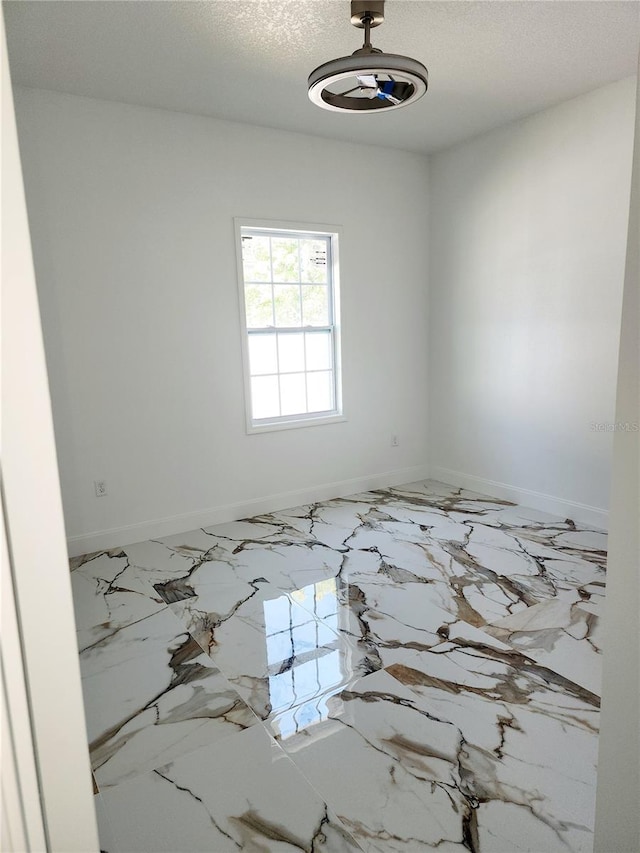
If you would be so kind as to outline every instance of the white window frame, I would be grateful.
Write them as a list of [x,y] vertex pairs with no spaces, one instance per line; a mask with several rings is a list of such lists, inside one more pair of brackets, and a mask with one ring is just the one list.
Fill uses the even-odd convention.
[[[259,220],[236,217],[234,221],[236,244],[238,291],[241,329],[246,421],[246,433],[253,434],[281,430],[315,426],[345,421],[342,400],[342,385],[339,267],[339,240],[342,227],[334,225],[267,220]],[[244,272],[242,250],[242,229],[268,232],[270,236],[329,237],[331,280],[329,284],[332,315],[329,325],[333,332],[334,409],[328,412],[288,415],[265,419],[254,419],[252,412],[251,381],[249,350],[249,332],[246,321]]]

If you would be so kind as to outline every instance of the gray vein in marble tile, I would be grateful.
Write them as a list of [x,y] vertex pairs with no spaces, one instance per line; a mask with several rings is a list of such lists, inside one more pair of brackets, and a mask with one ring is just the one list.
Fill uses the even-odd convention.
[[[262,587],[257,584],[268,586],[268,582],[263,578],[257,578],[246,583],[253,591],[243,598],[239,598],[228,611],[222,614],[215,614],[197,609],[197,606],[193,608],[192,612],[206,618],[207,630],[210,634],[211,638],[208,649],[215,643],[214,634],[215,630],[234,616],[240,608],[260,592]],[[170,581],[164,584],[157,584],[156,588],[160,595],[165,595],[172,600],[167,603],[177,603],[190,598],[198,598],[198,594],[190,587],[185,587],[185,593],[181,598],[177,591],[180,587],[174,587]],[[185,580],[181,578],[178,582],[179,586]]]
[[[172,652],[169,664],[172,674],[170,683],[139,708],[113,725],[90,743],[90,750],[94,769],[108,762],[137,732],[131,730],[118,739],[117,735],[133,721],[149,710],[154,710],[156,718],[156,725],[168,725],[178,721],[203,719],[222,719],[241,729],[245,726],[240,719],[233,720],[233,714],[245,707],[237,694],[229,691],[224,706],[213,709],[207,706],[207,693],[202,686],[197,686],[188,700],[173,708],[161,718],[158,704],[162,698],[183,685],[188,685],[206,678],[212,675],[212,670],[194,660],[202,654],[202,649],[189,634],[184,641]],[[218,696],[222,698],[223,694],[218,692]]]
[[70,571],[74,571],[84,565],[102,556],[112,557],[113,556],[119,557],[126,556],[121,549],[111,549],[113,550],[91,552],[86,554],[70,558],[69,561]]
[[118,626],[110,633],[102,636],[97,640],[78,650],[81,655],[91,650],[104,646],[104,644],[114,637],[125,628],[142,622],[150,616],[147,613],[146,615],[123,626]]
[[[538,602],[537,600],[523,584],[483,566],[465,550],[465,547],[455,543],[446,543],[443,547],[458,563],[474,573],[501,587],[515,602],[519,601],[529,606]],[[475,581],[471,578],[457,578],[451,582],[458,586],[461,590],[467,585]]]
[[177,790],[188,794],[193,799],[200,804],[207,813],[208,817],[212,824],[220,833],[231,841],[238,849],[242,849],[243,845],[238,842],[229,834],[224,830],[210,813],[202,799],[187,787],[180,785],[169,777],[163,774],[159,769],[152,770],[152,772],[170,784]]
[[261,537],[244,537],[236,538],[217,532],[201,528],[203,533],[216,539],[236,544],[231,553],[235,555],[252,546],[264,547],[270,545],[282,545],[293,544],[311,547],[318,544],[316,540],[303,533],[290,524],[278,520],[276,514],[251,517],[251,519],[244,519],[241,523],[255,525],[263,525],[274,529],[269,530]]
[[[535,662],[516,651],[505,653],[491,647],[459,639],[455,645],[469,655],[498,661],[515,670],[517,674],[535,676],[560,693],[572,696],[595,709],[600,708],[600,698],[594,693],[565,677]],[[497,699],[513,704],[526,704],[528,700],[528,691],[515,680],[504,679],[497,684],[484,688],[466,684],[462,687],[454,682],[447,681],[423,672],[411,672],[411,667],[401,664],[393,664],[385,670],[406,684],[419,684],[437,687],[448,692],[457,693],[461,691],[472,693],[491,699]],[[445,646],[432,648],[429,652],[439,654],[448,651]]]
[[[467,843],[474,843],[474,823],[473,812],[480,803],[488,802],[498,797],[504,801],[510,801],[530,810],[533,815],[547,825],[563,844],[562,832],[570,828],[587,831],[586,827],[573,821],[557,819],[535,807],[536,795],[522,787],[505,786],[491,769],[496,767],[496,759],[502,760],[505,755],[504,750],[507,730],[521,731],[521,726],[505,707],[504,715],[498,714],[497,725],[501,738],[496,748],[491,751],[468,742],[461,730],[453,723],[432,714],[430,710],[426,712],[428,719],[454,726],[457,732],[458,744],[454,758],[447,752],[434,748],[433,742],[424,744],[398,733],[379,739],[379,746],[367,737],[359,724],[338,717],[341,724],[354,729],[374,750],[391,755],[402,762],[405,771],[412,773],[418,779],[424,779],[423,772],[414,770],[408,756],[425,756],[440,759],[457,767],[457,773],[447,781],[441,779],[438,783],[442,788],[452,787],[462,795],[467,806],[463,821],[463,836]],[[393,693],[384,694],[379,691],[368,691],[363,688],[369,679],[364,679],[358,691],[341,693],[339,699],[345,701],[366,702],[387,701],[420,712],[426,706],[418,707],[412,702],[395,697]],[[401,678],[403,683],[407,684],[406,673],[399,667],[391,667],[385,671]],[[474,765],[479,759],[484,772],[480,773]],[[442,689],[442,681],[431,684]],[[461,693],[469,691],[466,684]],[[487,785],[482,779],[492,780]]]
[[[317,849],[316,842],[320,845],[324,844],[325,837],[323,833],[323,827],[329,823],[328,809],[325,803],[323,812],[317,829],[313,830],[313,834],[309,846],[304,840],[297,838],[283,825],[271,822],[262,817],[256,810],[251,808],[240,815],[231,817],[230,821],[237,825],[243,838],[243,843],[238,846],[242,849],[249,842],[255,833],[269,842],[273,842],[300,850],[304,853],[312,853]],[[343,837],[347,837],[345,832]]]
[[228,555],[217,544],[205,551],[193,548],[187,545],[174,547],[168,545],[157,540],[151,540],[172,552],[188,559],[192,560],[192,565],[186,574],[176,578],[171,578],[163,582],[153,583],[154,587],[167,603],[181,599],[170,597],[174,589],[178,595],[185,589],[187,590],[181,597],[186,597],[191,594],[188,590],[187,582],[204,564],[215,560],[233,565],[228,559]]
[[[516,506],[512,502],[496,498],[490,498],[460,489],[450,488],[448,496],[429,496],[424,493],[410,492],[400,487],[393,487],[388,489],[372,490],[371,494],[380,499],[375,502],[384,505],[400,500],[415,506],[441,509],[446,514],[457,511],[463,511],[469,514],[484,515],[487,511],[491,511],[498,507],[511,507]],[[485,507],[475,507],[474,504],[487,504]],[[472,504],[469,510],[468,504]]]

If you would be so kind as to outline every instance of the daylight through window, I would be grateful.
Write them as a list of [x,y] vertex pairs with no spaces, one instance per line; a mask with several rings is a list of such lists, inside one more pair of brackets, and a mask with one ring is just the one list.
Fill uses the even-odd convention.
[[249,428],[276,427],[334,418],[340,414],[337,325],[337,234],[330,232],[257,228],[240,225],[239,234],[241,245],[241,292],[245,321],[245,361]]

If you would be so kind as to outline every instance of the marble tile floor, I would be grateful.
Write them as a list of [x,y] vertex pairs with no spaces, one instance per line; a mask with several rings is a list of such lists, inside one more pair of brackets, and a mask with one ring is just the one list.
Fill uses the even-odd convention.
[[498,853],[592,851],[600,680],[598,619],[604,598],[606,539],[605,533],[499,500],[429,481],[360,494],[75,558],[70,563],[101,848],[108,853],[189,853],[233,851],[403,853],[426,850]]

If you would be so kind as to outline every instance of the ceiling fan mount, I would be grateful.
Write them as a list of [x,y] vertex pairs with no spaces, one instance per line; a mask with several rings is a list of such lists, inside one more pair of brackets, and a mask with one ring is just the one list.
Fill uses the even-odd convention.
[[361,28],[365,28],[365,18],[369,18],[369,26],[373,28],[378,26],[384,22],[384,0],[352,0],[351,5],[351,23],[356,27]]

